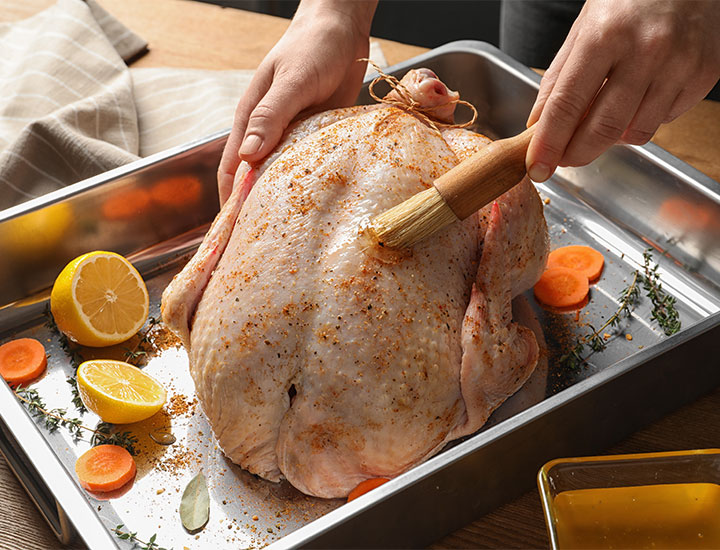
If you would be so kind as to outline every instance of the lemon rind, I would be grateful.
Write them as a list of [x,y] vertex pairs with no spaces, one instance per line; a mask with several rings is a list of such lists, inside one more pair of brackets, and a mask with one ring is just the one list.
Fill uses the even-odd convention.
[[[77,372],[78,387],[82,395],[85,394],[92,402],[91,410],[97,413],[94,409],[101,409],[106,407],[94,405],[98,400],[93,394],[99,395],[106,401],[105,405],[114,406],[121,408],[130,409],[137,414],[128,414],[127,409],[119,414],[103,415],[108,417],[142,419],[147,418],[156,412],[163,406],[167,399],[167,391],[157,379],[128,363],[116,360],[88,360],[80,365]],[[86,365],[95,363],[112,363],[137,369],[139,375],[148,379],[156,386],[160,393],[156,401],[131,401],[119,399],[113,395],[107,393],[99,386],[88,379]],[[111,423],[131,423],[140,420],[131,420],[122,422],[115,421]],[[145,414],[151,411],[152,414]]]
[[[113,252],[103,251],[94,251],[81,255],[70,262],[56,280],[69,279],[69,292],[65,290],[56,292],[55,286],[52,293],[58,308],[54,307],[51,298],[51,306],[59,327],[64,332],[73,340],[83,345],[94,347],[104,347],[117,344],[127,340],[137,333],[143,326],[149,314],[149,297],[145,283],[137,269],[125,258],[121,255]],[[138,323],[131,330],[121,333],[109,333],[98,331],[79,305],[77,297],[77,286],[79,279],[77,275],[88,262],[93,262],[101,258],[116,258],[122,261],[129,269],[143,295],[143,315],[139,317]],[[67,313],[59,318],[56,314],[57,308]]]

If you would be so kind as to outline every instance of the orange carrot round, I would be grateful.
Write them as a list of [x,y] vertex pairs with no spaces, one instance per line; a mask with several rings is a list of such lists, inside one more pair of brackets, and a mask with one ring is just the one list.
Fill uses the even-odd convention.
[[541,302],[546,305],[559,308],[564,308],[574,306],[583,302],[588,293],[589,289],[588,279],[583,273],[564,267],[554,267],[546,270],[536,284],[534,288],[535,297]]
[[374,478],[363,481],[359,484],[348,494],[347,503],[378,487],[389,481],[389,478]]
[[547,268],[563,267],[582,272],[587,277],[589,281],[593,281],[600,277],[604,264],[604,258],[601,253],[587,246],[579,245],[572,245],[559,248],[550,252],[547,264]]
[[47,360],[44,347],[39,341],[31,338],[22,338],[7,342],[0,347],[0,375],[12,386],[27,383],[39,377],[46,370]]
[[119,489],[134,478],[136,471],[136,465],[132,456],[125,448],[115,445],[99,445],[88,450],[77,459],[75,466],[76,473],[82,487],[90,491],[99,492],[107,492]]

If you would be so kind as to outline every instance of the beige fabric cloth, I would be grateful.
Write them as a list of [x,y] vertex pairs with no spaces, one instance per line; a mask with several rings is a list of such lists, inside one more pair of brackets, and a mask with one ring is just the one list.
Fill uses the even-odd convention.
[[[132,84],[127,68],[84,2],[78,0],[61,0],[55,6],[19,23],[1,25],[0,30],[0,51],[12,52],[0,62],[0,197],[1,207],[10,206],[133,160],[138,153],[137,120],[132,95]],[[134,37],[139,50],[146,46],[138,37]]]
[[[0,57],[0,210],[7,208],[146,156],[230,127],[238,99],[250,82],[253,71],[208,71],[184,69],[128,69],[125,61],[141,53],[148,44],[91,0],[59,0],[54,6],[24,21],[0,25],[0,51],[9,53]],[[387,66],[378,45],[373,43],[370,57],[382,66]]]
[[138,132],[140,144],[140,156],[144,157],[229,127],[232,123],[235,108],[241,93],[249,84],[254,71],[218,71],[183,69],[147,69],[130,69],[133,82],[135,103],[138,115]]

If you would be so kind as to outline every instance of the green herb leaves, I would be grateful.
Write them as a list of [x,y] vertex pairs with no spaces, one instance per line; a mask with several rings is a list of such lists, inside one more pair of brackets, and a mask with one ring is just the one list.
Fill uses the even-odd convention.
[[590,329],[589,333],[579,338],[571,350],[559,358],[562,366],[573,369],[577,368],[585,362],[587,358],[582,356],[586,345],[590,347],[593,353],[602,351],[607,347],[607,343],[602,333],[606,328],[619,326],[622,317],[630,317],[635,306],[640,298],[638,284],[639,274],[636,270],[630,285],[621,291],[619,298],[619,306],[613,315],[597,331],[592,325],[588,325]]
[[[44,314],[46,318],[45,325],[48,328],[58,337],[61,347],[68,357],[73,368],[77,371],[77,369],[84,359],[75,345],[70,342],[66,335],[61,332],[56,324],[48,303],[45,309]],[[75,375],[67,376],[66,381],[70,385],[72,396],[72,403],[81,415],[88,411],[84,405],[80,397],[77,387],[77,381]]]
[[652,258],[651,249],[646,249],[643,255],[644,260],[642,280],[642,285],[653,305],[651,315],[651,319],[657,322],[667,336],[674,334],[680,330],[681,324],[678,311],[675,307],[676,299],[663,291],[659,278],[658,269],[658,265],[651,266]]
[[[634,309],[641,299],[640,286],[644,289],[653,306],[651,314],[651,319],[657,322],[667,336],[674,334],[680,330],[681,324],[678,311],[675,307],[676,299],[665,293],[659,280],[658,265],[652,265],[652,249],[646,249],[643,254],[644,263],[642,269],[634,271],[631,282],[627,287],[622,290],[618,298],[618,308],[608,320],[597,331],[592,325],[588,324],[590,331],[584,335],[579,337],[570,350],[560,357],[561,366],[571,369],[575,369],[584,364],[592,353],[603,351],[607,346],[606,336],[603,331],[611,327],[618,327],[622,319],[631,316]],[[586,346],[591,349],[591,353],[583,356]]]
[[131,455],[136,456],[138,453],[135,446],[138,442],[138,438],[129,431],[119,432],[113,432],[114,425],[104,422],[100,422],[95,429],[91,438],[91,444],[94,446],[108,444],[124,447]]
[[149,317],[146,328],[138,334],[142,334],[142,336],[138,342],[132,349],[125,347],[125,361],[136,366],[140,367],[142,362],[146,361],[151,351],[148,347],[151,346],[150,335],[159,326],[160,320],[153,317]]
[[32,417],[42,418],[45,428],[52,433],[60,427],[66,428],[76,439],[81,439],[81,429],[87,429],[82,425],[82,421],[77,418],[67,418],[67,409],[57,408],[49,410],[47,406],[36,389],[32,389],[26,388],[20,385],[14,390],[16,395],[26,406]]
[[205,478],[202,472],[199,472],[189,483],[185,489],[182,497],[179,510],[183,526],[190,532],[194,532],[200,530],[207,522],[209,518],[209,494]]
[[137,538],[137,532],[128,532],[124,531],[124,524],[120,524],[110,530],[115,533],[118,538],[122,540],[126,540],[134,543],[139,550],[167,550],[159,545],[155,542],[157,534],[153,534],[147,542],[141,540]]
[[59,408],[49,409],[36,389],[31,389],[18,386],[14,391],[17,398],[26,405],[28,411],[33,417],[41,418],[46,429],[51,432],[61,427],[66,429],[77,440],[81,439],[83,429],[91,434],[91,444],[94,446],[102,444],[112,444],[124,447],[132,456],[137,454],[135,446],[138,442],[137,438],[129,432],[112,433],[112,425],[102,422],[94,429],[83,425],[79,418],[68,418],[66,409]]

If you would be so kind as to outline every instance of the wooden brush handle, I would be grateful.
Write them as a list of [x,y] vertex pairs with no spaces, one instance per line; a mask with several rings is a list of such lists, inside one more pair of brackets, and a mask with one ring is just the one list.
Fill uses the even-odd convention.
[[465,160],[436,180],[434,184],[439,193],[460,220],[465,219],[507,191],[519,182],[526,173],[525,156],[534,131],[534,125],[514,137],[495,141]]

